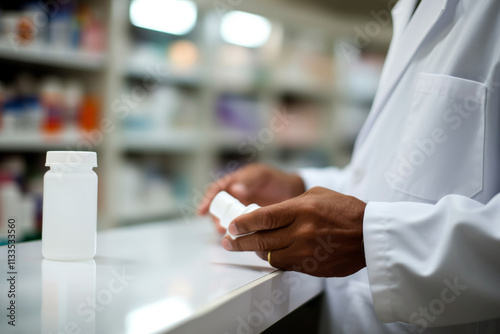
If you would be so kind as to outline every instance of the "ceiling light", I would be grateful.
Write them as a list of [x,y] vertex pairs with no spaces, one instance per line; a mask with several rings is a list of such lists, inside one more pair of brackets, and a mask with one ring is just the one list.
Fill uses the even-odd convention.
[[270,36],[271,30],[271,24],[269,20],[261,16],[239,11],[232,11],[225,14],[222,19],[221,26],[221,37],[225,42],[246,47],[253,48],[261,47],[266,43]]
[[130,19],[132,24],[138,27],[167,33],[177,35],[183,35],[188,33],[194,28],[197,18],[197,7],[192,1],[182,0],[133,0],[130,6]]

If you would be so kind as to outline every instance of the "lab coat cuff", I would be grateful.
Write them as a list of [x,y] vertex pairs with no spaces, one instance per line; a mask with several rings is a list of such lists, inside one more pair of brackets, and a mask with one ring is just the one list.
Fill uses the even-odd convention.
[[364,247],[367,269],[371,291],[373,299],[375,313],[380,321],[385,322],[395,322],[397,320],[394,314],[392,301],[396,300],[395,285],[395,281],[392,276],[391,265],[389,231],[388,227],[393,219],[388,208],[389,203],[369,202],[366,207],[364,216],[363,229]]

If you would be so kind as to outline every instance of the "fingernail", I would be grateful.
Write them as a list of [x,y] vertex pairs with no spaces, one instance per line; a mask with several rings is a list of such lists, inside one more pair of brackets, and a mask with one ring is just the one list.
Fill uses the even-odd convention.
[[224,248],[229,251],[233,250],[233,247],[230,241],[226,238],[225,237],[222,241],[222,244],[223,248]]
[[230,234],[235,236],[239,234],[239,233],[234,223],[231,223],[228,227],[228,231]]

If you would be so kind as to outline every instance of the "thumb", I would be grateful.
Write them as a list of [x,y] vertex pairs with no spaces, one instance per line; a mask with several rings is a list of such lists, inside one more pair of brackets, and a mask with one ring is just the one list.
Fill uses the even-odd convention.
[[230,224],[228,228],[229,233],[233,236],[266,230],[271,230],[287,226],[295,222],[297,215],[295,208],[298,206],[295,199],[291,199],[280,203],[263,207],[251,212],[236,217]]

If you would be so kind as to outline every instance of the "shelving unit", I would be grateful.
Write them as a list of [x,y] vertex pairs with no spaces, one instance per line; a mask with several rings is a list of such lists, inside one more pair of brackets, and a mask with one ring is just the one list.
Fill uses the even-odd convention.
[[[95,81],[101,94],[103,109],[101,117],[108,119],[115,129],[104,134],[103,139],[93,148],[98,151],[100,188],[101,194],[99,228],[108,229],[118,225],[136,223],[187,214],[181,207],[194,209],[196,200],[213,178],[226,168],[227,156],[239,158],[244,163],[261,161],[280,166],[284,165],[283,156],[290,158],[286,162],[289,168],[305,165],[305,152],[318,151],[321,158],[309,164],[344,164],[346,159],[342,157],[344,147],[338,136],[337,114],[339,109],[352,102],[341,97],[338,81],[344,79],[337,71],[339,66],[334,49],[335,43],[353,35],[353,28],[363,22],[331,13],[320,12],[305,5],[290,6],[263,0],[246,1],[234,9],[267,16],[282,39],[272,57],[257,50],[240,50],[249,53],[256,63],[255,67],[222,67],[221,49],[228,46],[218,37],[222,10],[209,0],[197,0],[198,20],[194,31],[186,36],[176,37],[148,33],[132,26],[128,17],[129,1],[107,0],[99,3],[105,14],[108,45],[105,54],[91,54],[75,51],[56,51],[42,47],[24,47],[14,48],[6,41],[0,41],[0,63],[7,62],[20,68],[37,66],[47,71],[53,68],[69,76],[82,74],[89,81]],[[180,91],[195,107],[194,121],[188,126],[173,124],[155,129],[127,129],[115,102],[134,87],[144,87],[144,79],[152,76],[162,82],[157,86]],[[249,162],[240,146],[251,136],[268,127],[273,110],[285,110],[290,96],[298,101],[317,106],[318,128],[319,135],[315,141],[300,143],[273,140],[265,144],[263,149],[255,149],[256,157]],[[152,164],[159,169],[153,172],[167,175],[173,183],[180,174],[185,182],[174,191],[175,203],[166,203],[163,210],[126,211],[117,196],[125,181],[119,171],[126,165],[135,164],[144,170],[143,162]],[[332,64],[332,80],[327,82],[313,82],[287,79],[278,65],[301,31],[321,31],[326,49],[321,52]],[[33,133],[4,133],[0,131],[0,154],[33,152],[40,154],[47,150],[76,148],[83,135],[70,131],[57,136],[48,137]],[[200,56],[197,65],[181,71],[163,56],[144,63],[134,58],[134,51],[138,43],[148,42],[160,44],[164,51],[166,42],[180,39],[190,40],[197,48]],[[217,103],[223,94],[250,96],[255,102],[259,127],[247,130],[223,128],[218,121]],[[384,46],[389,43],[388,28],[372,42]],[[126,111],[130,114],[145,112],[136,108]],[[147,90],[147,98],[155,91]]]
[[163,153],[194,153],[198,147],[198,143],[203,139],[200,135],[194,131],[171,130],[173,131],[158,133],[150,133],[146,134],[138,133],[134,133],[124,136],[120,143],[121,145],[120,149],[125,152],[143,152],[150,153],[154,152]]
[[100,54],[70,50],[57,50],[51,49],[44,45],[28,46],[15,45],[6,41],[0,41],[0,57],[1,59],[40,65],[50,66],[73,70],[102,71],[106,63],[106,58],[104,54]]
[[55,135],[43,135],[39,133],[28,132],[4,133],[0,133],[0,149],[3,151],[9,151],[13,152],[20,151],[41,151],[61,149],[66,149],[69,147],[75,147],[82,138],[82,135],[75,131],[69,131]]

